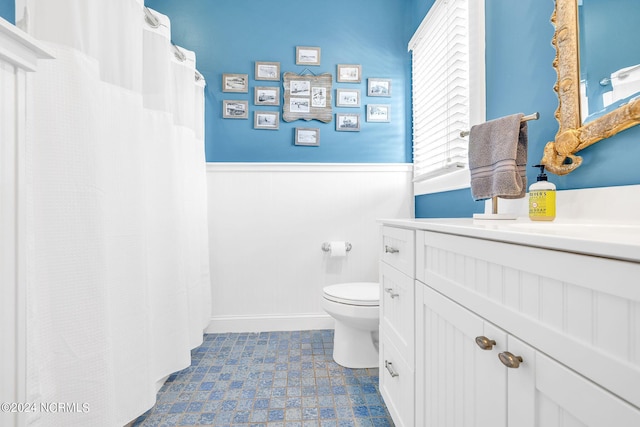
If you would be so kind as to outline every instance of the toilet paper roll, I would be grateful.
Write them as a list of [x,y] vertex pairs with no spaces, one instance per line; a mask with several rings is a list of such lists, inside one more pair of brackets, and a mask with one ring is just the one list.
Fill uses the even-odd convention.
[[346,256],[346,243],[343,241],[331,241],[330,244],[330,257],[342,257]]

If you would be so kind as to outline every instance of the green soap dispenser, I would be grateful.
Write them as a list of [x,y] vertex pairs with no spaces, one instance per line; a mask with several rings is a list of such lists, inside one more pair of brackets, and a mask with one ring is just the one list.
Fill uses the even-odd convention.
[[531,220],[538,221],[554,221],[556,214],[556,187],[553,183],[549,182],[547,176],[544,172],[545,165],[536,165],[532,167],[540,167],[540,172],[537,178],[537,182],[533,184],[529,187],[529,216]]

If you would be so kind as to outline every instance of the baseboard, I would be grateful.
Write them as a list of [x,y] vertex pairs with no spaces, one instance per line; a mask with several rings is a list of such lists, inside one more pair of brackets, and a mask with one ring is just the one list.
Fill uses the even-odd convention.
[[304,330],[334,329],[334,320],[327,314],[314,313],[304,314],[274,315],[220,316],[213,316],[210,321],[205,333],[249,332],[291,331]]

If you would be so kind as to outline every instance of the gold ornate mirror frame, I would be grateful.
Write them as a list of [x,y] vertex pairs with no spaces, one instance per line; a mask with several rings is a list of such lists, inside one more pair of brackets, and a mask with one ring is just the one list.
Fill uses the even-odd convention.
[[636,99],[599,118],[584,125],[581,122],[579,89],[580,83],[579,47],[578,42],[578,8],[576,0],[556,0],[554,12],[550,21],[555,25],[555,33],[552,42],[556,49],[556,56],[553,64],[558,76],[557,82],[554,88],[558,95],[559,104],[555,114],[559,127],[555,140],[546,144],[541,162],[547,170],[557,175],[566,175],[581,165],[582,158],[573,154],[591,145],[630,127],[640,124],[640,99]]

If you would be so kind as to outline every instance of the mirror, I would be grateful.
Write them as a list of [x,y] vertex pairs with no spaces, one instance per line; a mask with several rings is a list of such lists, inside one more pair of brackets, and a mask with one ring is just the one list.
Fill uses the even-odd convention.
[[640,2],[636,0],[578,0],[578,19],[580,78],[580,100],[581,122],[585,124],[619,107],[640,94],[640,43],[632,35],[636,34],[637,21],[640,16]]
[[549,172],[559,175],[566,175],[580,166],[583,158],[574,154],[593,144],[630,127],[640,124],[640,98],[632,98],[621,105],[582,125],[582,117],[580,107],[580,70],[578,12],[578,0],[556,0],[555,9],[551,19],[556,28],[552,43],[556,49],[556,56],[553,64],[558,76],[557,82],[554,88],[558,96],[559,103],[555,115],[559,125],[555,140],[546,144],[541,162]]

